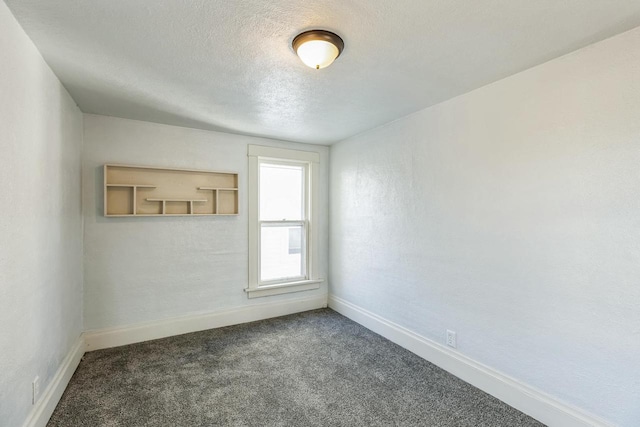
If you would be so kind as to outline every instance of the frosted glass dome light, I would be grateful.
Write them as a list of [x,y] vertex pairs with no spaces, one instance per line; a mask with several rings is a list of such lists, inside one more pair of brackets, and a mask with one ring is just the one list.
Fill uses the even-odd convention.
[[312,68],[319,69],[329,66],[341,53],[344,48],[344,42],[340,37],[333,33],[322,30],[312,30],[300,34],[294,38],[292,45],[294,50],[300,58],[304,64]]

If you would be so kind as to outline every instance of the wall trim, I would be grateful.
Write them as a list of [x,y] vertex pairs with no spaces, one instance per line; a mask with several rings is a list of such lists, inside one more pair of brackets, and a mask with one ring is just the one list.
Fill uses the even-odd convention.
[[131,325],[123,327],[84,331],[85,351],[92,351],[178,335],[261,320],[327,307],[327,293],[314,296],[289,299],[282,301],[253,304],[209,313],[185,316],[147,323]]
[[48,422],[71,378],[78,366],[85,352],[84,349],[85,344],[82,333],[61,364],[59,368],[36,404],[32,409],[22,427],[45,427]]
[[425,337],[419,335],[397,324],[334,295],[329,295],[328,302],[330,308],[447,371],[515,408],[549,426],[576,427],[594,426],[613,427],[610,423],[581,409],[571,406],[541,391],[478,362]]

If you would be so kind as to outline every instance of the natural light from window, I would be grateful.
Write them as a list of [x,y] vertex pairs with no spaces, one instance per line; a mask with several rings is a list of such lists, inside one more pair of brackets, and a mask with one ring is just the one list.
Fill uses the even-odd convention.
[[305,166],[274,163],[261,163],[259,174],[259,210],[260,232],[260,282],[284,281],[306,278],[306,244],[305,179]]

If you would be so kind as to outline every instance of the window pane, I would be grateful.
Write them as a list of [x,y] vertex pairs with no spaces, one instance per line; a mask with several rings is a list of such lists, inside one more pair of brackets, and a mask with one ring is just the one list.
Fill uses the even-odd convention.
[[299,225],[291,226],[272,226],[262,225],[261,230],[261,245],[260,280],[264,282],[279,279],[303,277],[305,273],[304,271],[303,262],[304,251],[302,250],[304,239],[304,231],[303,227]]
[[283,165],[267,164],[260,164],[260,220],[264,221],[275,220],[299,220],[303,219],[303,209],[304,167]]

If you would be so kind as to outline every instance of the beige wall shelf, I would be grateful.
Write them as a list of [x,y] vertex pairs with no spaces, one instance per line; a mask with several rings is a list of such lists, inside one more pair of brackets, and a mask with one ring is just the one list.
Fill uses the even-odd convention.
[[150,216],[181,216],[238,215],[238,174],[233,172],[224,172],[123,165],[104,164],[104,216],[109,217]]

